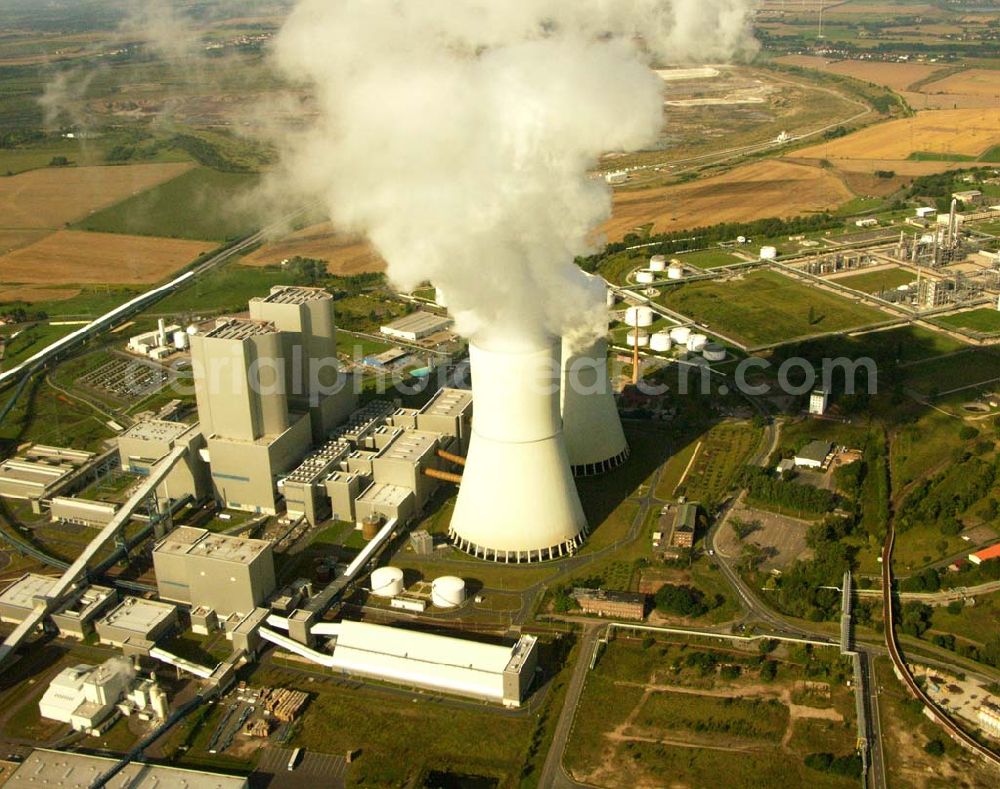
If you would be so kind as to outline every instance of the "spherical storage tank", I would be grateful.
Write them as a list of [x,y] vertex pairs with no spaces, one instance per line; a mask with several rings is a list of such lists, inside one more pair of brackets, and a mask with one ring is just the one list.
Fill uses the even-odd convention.
[[777,257],[777,249],[772,246],[763,246],[760,251],[760,259],[765,260],[775,260]]
[[453,576],[443,576],[434,580],[432,584],[432,603],[435,607],[444,608],[453,608],[461,605],[466,600],[466,586],[463,579]]
[[666,268],[666,257],[663,255],[655,255],[650,258],[649,265],[649,270],[656,272],[663,272]]
[[628,326],[633,327],[637,325],[641,328],[645,328],[652,325],[654,318],[653,311],[647,307],[631,307],[626,310],[625,322]]
[[638,271],[636,274],[636,281],[640,284],[652,284],[655,280],[655,273],[651,270],[647,270],[643,269]]
[[676,327],[670,330],[670,337],[673,342],[682,345],[686,345],[691,333],[690,327]]
[[398,595],[403,591],[404,585],[404,574],[402,570],[395,567],[387,566],[375,569],[371,575],[371,581],[372,593],[377,596],[384,597],[394,597]]
[[725,347],[717,343],[708,343],[703,350],[703,355],[706,360],[712,362],[717,362],[724,361],[726,357],[726,351]]
[[705,348],[708,342],[708,338],[703,334],[691,334],[688,339],[687,346],[688,350],[694,352],[702,352]]
[[656,332],[650,339],[650,349],[656,352],[665,352],[670,350],[672,345],[669,333],[665,332]]
[[669,280],[678,280],[682,279],[684,274],[682,265],[677,264],[672,264],[667,270],[667,276]]
[[635,330],[628,332],[626,339],[626,342],[629,347],[633,347],[637,345],[640,347],[647,347],[649,344],[649,337],[648,333],[640,330],[637,338]]

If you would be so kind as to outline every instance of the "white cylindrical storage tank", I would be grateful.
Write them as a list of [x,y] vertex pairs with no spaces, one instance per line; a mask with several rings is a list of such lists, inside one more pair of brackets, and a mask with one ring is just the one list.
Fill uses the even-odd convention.
[[402,593],[404,586],[404,574],[402,570],[396,567],[387,566],[377,568],[372,572],[370,577],[372,594],[381,597],[394,597]]
[[655,280],[655,273],[650,270],[643,269],[636,272],[635,278],[637,283],[642,284],[652,284]]
[[560,346],[553,342],[535,347],[488,347],[474,340],[469,349],[475,413],[467,459],[448,534],[459,549],[484,559],[505,562],[526,562],[547,560],[573,553],[582,542],[587,525],[569,463],[560,409]]
[[432,581],[432,605],[441,608],[453,608],[462,605],[466,598],[466,585],[463,579],[453,576],[442,576]]
[[622,428],[608,372],[608,344],[605,338],[586,349],[577,352],[564,340],[562,349],[561,405],[564,437],[573,476],[586,476],[603,473],[621,465],[629,457],[629,447]]
[[640,347],[647,347],[649,343],[649,333],[639,329],[638,334],[634,329],[626,334],[626,344],[631,348],[637,345]]
[[653,352],[666,352],[671,349],[672,343],[670,336],[668,332],[655,332],[650,339],[650,347]]
[[626,310],[625,323],[630,327],[634,327],[637,325],[641,328],[647,328],[651,326],[654,320],[654,315],[652,309],[645,307],[631,307]]
[[667,261],[665,255],[655,255],[650,258],[649,265],[649,270],[656,272],[661,272],[666,269]]
[[726,356],[726,351],[725,347],[717,343],[709,343],[704,347],[703,354],[704,358],[711,362],[720,362],[725,360]]
[[763,246],[760,251],[760,259],[765,260],[775,260],[777,257],[777,251],[776,247],[772,246]]
[[747,237],[742,235],[737,237],[737,243],[742,244],[746,244],[748,241]]
[[616,305],[616,293],[612,289],[608,288],[606,295],[606,303],[607,307],[612,308]]
[[199,329],[197,325],[192,324],[187,327],[186,332],[189,336],[193,336],[199,334]]
[[689,336],[687,343],[688,350],[694,352],[702,352],[705,348],[708,342],[708,339],[706,335],[696,333]]
[[690,327],[676,327],[670,330],[670,337],[673,342],[679,345],[686,345],[691,333]]
[[173,334],[173,341],[174,347],[178,350],[185,350],[189,345],[188,334],[184,331],[175,331]]
[[667,270],[667,276],[669,280],[679,280],[683,278],[684,274],[683,267],[678,264],[672,264]]

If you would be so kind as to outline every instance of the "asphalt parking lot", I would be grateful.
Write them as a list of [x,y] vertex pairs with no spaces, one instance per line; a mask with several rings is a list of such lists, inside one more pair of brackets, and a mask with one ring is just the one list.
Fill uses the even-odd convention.
[[301,787],[327,787],[334,789],[344,787],[347,767],[345,757],[304,751],[294,770],[288,771],[288,762],[294,750],[290,749],[266,746],[257,768],[250,778],[250,784],[253,789],[297,789]]

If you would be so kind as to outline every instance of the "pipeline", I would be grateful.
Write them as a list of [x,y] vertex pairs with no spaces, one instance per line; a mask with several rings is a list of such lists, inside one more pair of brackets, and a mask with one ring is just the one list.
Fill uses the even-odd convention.
[[425,476],[439,480],[460,485],[462,481],[462,475],[451,473],[432,468],[426,468],[423,472]]
[[442,449],[437,449],[436,455],[442,459],[448,461],[456,465],[464,467],[466,464],[466,459],[459,455],[454,454]]

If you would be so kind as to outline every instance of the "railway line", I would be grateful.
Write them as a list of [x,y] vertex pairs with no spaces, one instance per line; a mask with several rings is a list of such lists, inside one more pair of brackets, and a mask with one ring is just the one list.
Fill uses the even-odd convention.
[[970,735],[942,711],[917,683],[911,671],[902,658],[896,635],[895,613],[893,609],[892,590],[892,571],[891,562],[895,538],[894,526],[890,522],[882,553],[882,592],[885,621],[885,636],[886,646],[897,673],[914,697],[923,703],[934,721],[940,725],[953,739],[995,766],[1000,767],[1000,757]]

